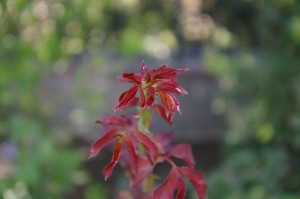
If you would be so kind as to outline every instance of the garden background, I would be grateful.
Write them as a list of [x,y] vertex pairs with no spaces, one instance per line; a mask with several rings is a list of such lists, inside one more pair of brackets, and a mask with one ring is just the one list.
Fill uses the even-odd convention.
[[[126,188],[127,181],[118,167],[109,181],[104,182],[101,170],[111,155],[110,150],[94,159],[87,159],[90,145],[99,135],[101,127],[93,122],[114,110],[118,95],[126,86],[116,81],[115,77],[126,71],[137,72],[143,59],[151,69],[166,64],[174,67],[187,67],[191,70],[181,75],[179,80],[190,94],[181,99],[183,116],[176,115],[174,126],[170,128],[158,121],[157,130],[175,131],[175,141],[192,143],[198,169],[202,171],[208,184],[208,199],[297,199],[300,193],[300,3],[295,0],[128,0],[2,0],[0,4],[0,199],[81,199],[112,198],[115,191]],[[188,198],[196,198],[190,188]]]

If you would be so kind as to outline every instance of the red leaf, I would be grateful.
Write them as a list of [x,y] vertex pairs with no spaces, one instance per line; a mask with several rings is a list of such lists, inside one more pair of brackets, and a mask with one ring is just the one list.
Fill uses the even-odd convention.
[[155,165],[151,163],[147,157],[140,157],[138,160],[137,169],[137,171],[136,175],[132,177],[130,186],[136,186],[141,184],[145,178],[153,169]]
[[179,103],[176,98],[176,97],[167,92],[159,92],[159,96],[161,97],[162,103],[165,108],[169,113],[170,111],[170,114],[174,115],[174,114],[176,110],[181,114],[180,107],[179,108]]
[[118,103],[114,110],[116,111],[117,110],[120,108],[121,108],[127,105],[130,101],[131,100],[134,98],[138,90],[138,86],[136,85],[135,85],[128,90],[122,93],[119,98]]
[[111,174],[112,171],[115,166],[118,162],[120,155],[122,147],[122,139],[120,136],[118,139],[117,137],[116,144],[114,150],[113,156],[109,164],[104,168],[103,172],[105,177],[105,182]]
[[170,124],[172,125],[172,118],[170,118],[167,114],[166,110],[160,105],[156,105],[153,107],[154,109],[160,117],[161,117]]
[[156,96],[154,87],[150,86],[147,88],[148,93],[147,106],[148,107],[152,107],[155,101]]
[[167,153],[171,147],[171,143],[173,139],[174,135],[175,134],[171,132],[167,132],[165,133],[156,133],[154,136],[155,140],[157,140],[162,146],[166,151]]
[[142,61],[141,65],[141,69],[140,72],[142,76],[144,76],[144,72],[147,71],[147,67],[144,62],[145,61]]
[[101,123],[103,125],[113,125],[123,127],[132,125],[132,120],[131,118],[126,116],[121,116],[115,115],[113,116],[109,116],[105,117],[101,120],[97,120],[96,123]]
[[206,197],[207,186],[201,173],[193,170],[188,167],[180,167],[179,169],[180,173],[184,176],[191,182],[195,189],[199,197],[199,199],[205,199]]
[[161,146],[157,144],[155,140],[149,135],[137,130],[133,130],[135,131],[132,131],[133,135],[138,139],[138,141],[142,143],[142,144],[145,148],[149,156],[153,162],[154,162],[161,153],[163,153],[163,150]]
[[168,177],[160,187],[159,187],[155,190],[153,198],[156,199],[170,199],[174,198],[174,193],[178,186],[180,174],[178,172],[176,168],[172,168],[172,169]]
[[179,84],[174,80],[167,80],[165,81],[161,81],[156,84],[156,90],[157,92],[161,91],[175,93],[179,95],[184,95],[189,93],[186,90],[179,86]]
[[180,108],[179,103],[175,96],[171,95],[170,96],[172,97],[175,104],[176,110],[180,113],[178,114],[182,114]]
[[167,113],[168,117],[173,118],[173,116],[176,110],[178,110],[180,113],[179,104],[179,103],[176,98],[172,95],[166,92],[158,92],[159,95],[161,99],[163,107],[164,107]]
[[191,146],[190,144],[177,144],[172,150],[170,154],[175,157],[183,160],[187,163],[190,168],[190,169],[194,169],[195,165],[195,163],[192,151]]
[[157,81],[165,79],[172,79],[176,77],[176,75],[180,73],[181,72],[188,70],[187,68],[180,69],[176,69],[168,67],[169,66],[163,65],[165,66],[162,66],[157,69],[156,69],[149,71],[149,75],[151,76],[154,81]]
[[169,93],[160,91],[162,92],[158,92],[159,97],[160,96],[162,103],[163,108],[165,109],[165,113],[163,114],[167,115],[165,117],[172,123],[173,118],[176,110],[180,113],[181,113],[179,105],[179,103],[175,97]]
[[118,77],[118,80],[122,82],[134,83],[138,84],[141,83],[142,78],[140,74],[128,73],[123,73],[122,75]]
[[137,106],[139,103],[139,98],[135,97],[131,99],[130,98],[129,102],[125,105],[117,109],[121,110],[124,110],[128,108],[133,106]]
[[179,179],[178,186],[177,194],[176,199],[183,199],[185,198],[186,190],[186,186],[185,182],[181,179]]
[[139,86],[140,96],[140,102],[139,102],[141,109],[145,109],[144,108],[146,104],[146,101],[143,89],[141,85]]
[[105,135],[93,143],[90,150],[90,154],[89,158],[96,156],[100,151],[101,149],[110,143],[111,143],[112,139],[116,137],[117,136],[122,136],[122,134],[119,129],[113,129],[109,131],[105,134]]
[[124,133],[124,137],[123,135],[125,141],[129,156],[131,165],[131,169],[130,169],[132,174],[134,175],[136,174],[138,159],[137,153],[134,145],[130,137],[125,134]]

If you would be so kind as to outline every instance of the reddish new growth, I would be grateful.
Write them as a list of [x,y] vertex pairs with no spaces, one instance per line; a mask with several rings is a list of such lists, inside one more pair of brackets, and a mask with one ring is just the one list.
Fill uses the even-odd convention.
[[[149,70],[143,62],[139,73],[124,73],[118,78],[122,82],[132,83],[131,87],[120,95],[115,111],[133,106],[138,106],[138,116],[121,116],[117,115],[106,117],[96,122],[103,125],[107,131],[104,135],[92,144],[90,153],[90,157],[96,156],[105,147],[115,141],[114,151],[111,160],[103,170],[105,181],[111,174],[113,169],[118,162],[121,155],[125,162],[123,166],[128,171],[130,183],[129,191],[123,191],[119,193],[118,198],[123,199],[127,199],[131,198],[138,199],[171,199],[175,197],[179,199],[185,198],[186,190],[185,178],[190,181],[198,195],[199,199],[205,199],[207,187],[201,173],[194,170],[195,164],[190,144],[179,144],[175,146],[171,145],[172,134],[168,133],[161,133],[151,134],[149,128],[151,120],[152,110],[153,110],[171,125],[176,111],[181,113],[179,104],[174,94],[179,95],[184,95],[188,93],[175,81],[176,75],[188,69],[176,69],[166,66],[162,66],[157,69]],[[168,176],[160,186],[156,187],[155,182],[158,178],[153,174],[153,170],[158,163],[167,163],[172,167]],[[179,166],[174,162],[174,158],[182,160],[186,164],[183,166]],[[123,148],[126,148],[127,153],[122,153]]]
[[[180,109],[179,104],[176,98],[173,94],[184,95],[188,93],[185,90],[179,86],[175,79],[177,74],[188,69],[174,69],[166,66],[162,66],[156,70],[152,70],[148,71],[148,69],[144,63],[142,63],[142,67],[139,74],[129,73],[123,73],[119,78],[120,81],[134,84],[131,88],[124,92],[120,95],[118,103],[115,109],[116,110],[138,105],[142,110],[146,107],[150,109],[154,108],[159,115],[169,123],[171,124],[174,116],[175,110],[181,113]],[[161,100],[161,105],[156,103],[156,96],[159,96]],[[139,90],[139,98],[135,96]]]

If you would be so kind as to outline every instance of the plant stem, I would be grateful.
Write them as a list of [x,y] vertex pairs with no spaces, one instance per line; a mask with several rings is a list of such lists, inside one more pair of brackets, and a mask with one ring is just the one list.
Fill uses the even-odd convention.
[[[151,134],[150,130],[149,132],[150,123],[151,125],[152,113],[146,108],[142,109],[139,109],[139,113],[138,128],[141,132],[148,134]],[[145,193],[149,193],[153,190],[155,182],[155,178],[156,179],[158,178],[152,173],[150,173],[146,178],[143,183],[142,186],[142,188]],[[140,154],[144,155],[145,153],[146,155],[144,147],[141,144],[138,149],[139,149]]]

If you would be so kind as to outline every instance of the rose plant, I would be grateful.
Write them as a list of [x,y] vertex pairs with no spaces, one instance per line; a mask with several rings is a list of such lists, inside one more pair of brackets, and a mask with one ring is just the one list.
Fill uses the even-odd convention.
[[[102,149],[109,145],[114,141],[115,144],[111,161],[106,166],[103,170],[105,181],[109,178],[115,166],[119,161],[121,154],[122,154],[122,165],[128,175],[130,183],[129,192],[123,191],[118,194],[118,198],[127,199],[127,198],[144,199],[152,198],[157,199],[171,199],[175,197],[178,199],[183,199],[186,195],[186,186],[185,179],[190,181],[200,199],[205,199],[207,186],[201,173],[195,170],[195,162],[190,144],[178,144],[174,146],[171,145],[172,134],[168,133],[158,133],[154,134],[150,132],[150,125],[153,112],[157,114],[167,122],[172,125],[175,112],[181,113],[179,103],[174,94],[179,95],[183,95],[188,94],[186,90],[182,88],[176,80],[176,76],[180,73],[187,70],[186,68],[179,69],[175,69],[165,65],[150,71],[146,65],[142,63],[140,73],[123,73],[118,79],[122,82],[130,83],[131,87],[120,95],[114,111],[123,110],[129,107],[136,106],[138,111],[137,115],[116,115],[108,116],[95,122],[102,124],[106,131],[102,137],[101,137],[92,144],[90,152],[90,158],[97,156]],[[168,163],[171,169],[166,179],[160,186],[156,187],[155,182],[157,179],[153,172],[155,166],[160,163]],[[174,159],[180,159],[185,164],[179,166],[175,163]],[[126,147],[127,153],[121,153]]]

